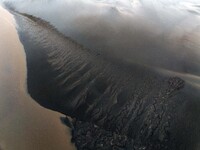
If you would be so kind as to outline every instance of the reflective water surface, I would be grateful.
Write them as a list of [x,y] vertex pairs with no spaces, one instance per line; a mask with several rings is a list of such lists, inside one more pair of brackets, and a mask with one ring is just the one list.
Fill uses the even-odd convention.
[[[198,83],[199,87],[199,79],[196,80],[200,74],[199,64],[200,65],[199,37],[200,33],[200,17],[199,15],[200,9],[198,0],[164,0],[160,1],[154,0],[151,1],[147,0],[94,0],[74,0],[76,1],[68,0],[53,1],[49,0],[39,1],[26,1],[22,0],[18,1],[10,0],[5,0],[11,3],[16,10],[36,16],[49,22],[65,35],[74,39],[79,43],[107,57],[112,57],[122,59],[129,62],[143,64],[163,69],[166,72],[170,71],[176,74],[181,74],[182,76],[189,75],[192,84]],[[194,79],[191,75],[195,75]]]
[[[138,64],[154,68],[160,73],[179,77],[185,80],[187,84],[194,86],[198,91],[189,91],[198,95],[200,84],[200,52],[199,48],[200,24],[200,9],[198,0],[163,0],[159,1],[155,0],[115,0],[55,0],[56,1],[46,0],[41,1],[23,0],[18,1],[10,0],[4,0],[10,2],[16,10],[36,16],[45,20],[57,28],[60,32],[82,44],[91,50],[97,52],[102,56],[126,61],[126,62]],[[5,11],[1,8],[0,31],[0,99],[0,144],[2,148],[13,149],[28,149],[33,148],[38,145],[37,149],[65,149],[71,147],[67,129],[61,125],[59,118],[60,114],[56,114],[37,105],[25,92],[25,81],[26,75],[24,53],[22,47],[18,47],[19,40],[11,22],[7,19],[10,17],[4,17]],[[194,123],[198,124],[199,118],[197,114],[192,115],[195,119]],[[192,107],[187,106],[189,110],[193,111]],[[198,150],[200,146],[197,143],[196,148]],[[186,116],[182,115],[183,119]]]

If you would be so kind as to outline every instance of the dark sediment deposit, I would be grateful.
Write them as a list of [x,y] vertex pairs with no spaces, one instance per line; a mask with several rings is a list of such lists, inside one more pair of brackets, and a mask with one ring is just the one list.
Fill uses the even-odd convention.
[[79,150],[88,149],[113,149],[158,150],[195,150],[200,140],[200,118],[198,114],[200,113],[200,96],[199,89],[187,83],[179,77],[175,76],[169,76],[156,72],[153,68],[142,65],[133,64],[109,58],[96,54],[73,41],[60,33],[46,22],[42,20],[29,15],[14,13],[16,19],[19,27],[18,31],[26,53],[28,77],[27,81],[28,91],[32,97],[40,104],[45,107],[62,113],[78,120],[72,122],[73,128],[72,137]]
[[73,120],[72,123],[73,124],[72,131],[72,137],[71,141],[75,144],[78,150],[146,150],[146,147],[142,146],[136,144],[133,139],[128,137],[125,135],[120,135],[110,131],[107,131],[92,123],[75,120]]
[[[110,131],[106,131],[95,125],[91,123],[79,121],[75,121],[74,124],[74,129],[72,129],[72,142],[74,142],[77,147],[77,149],[81,150],[85,149],[86,150],[103,150],[101,149],[110,150],[133,150],[137,147],[136,146],[134,142],[133,139],[129,138],[125,135],[121,135],[114,133],[113,133]],[[138,150],[142,148],[137,148]]]

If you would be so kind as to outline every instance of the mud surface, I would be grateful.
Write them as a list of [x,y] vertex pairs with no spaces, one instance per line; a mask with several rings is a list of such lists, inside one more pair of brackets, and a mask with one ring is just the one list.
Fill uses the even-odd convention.
[[[99,142],[103,139],[107,139],[120,142],[114,142],[114,145],[121,145],[121,147],[126,149],[129,145],[133,147],[137,150],[143,149],[150,150],[195,150],[200,140],[200,119],[198,115],[200,111],[200,97],[199,88],[193,86],[182,79],[174,75],[165,75],[157,72],[154,68],[143,65],[134,64],[113,59],[109,59],[88,49],[60,33],[48,23],[31,15],[14,13],[20,28],[18,30],[20,39],[24,46],[27,58],[28,74],[28,91],[32,97],[40,104],[45,107],[60,112],[73,118],[76,118],[83,122],[75,122],[74,127],[73,137],[76,144],[79,149],[84,149],[84,146],[90,148],[89,144],[94,148],[98,148]],[[110,142],[103,140],[103,148],[111,148]],[[99,138],[95,138],[93,133],[87,133],[92,131],[97,134]],[[95,128],[96,124],[99,128]]]

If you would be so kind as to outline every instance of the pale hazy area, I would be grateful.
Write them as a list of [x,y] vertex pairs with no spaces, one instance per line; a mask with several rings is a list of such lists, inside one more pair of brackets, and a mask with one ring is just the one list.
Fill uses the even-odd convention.
[[26,92],[26,69],[25,54],[22,46],[19,40],[14,24],[14,18],[4,9],[0,5],[0,149],[5,150],[68,150],[75,149],[70,140],[70,130],[66,126],[62,125],[59,118],[61,114],[48,110],[40,106],[33,100],[30,97]]
[[[10,2],[17,11],[30,14],[43,19],[47,21],[58,29],[63,34],[73,39],[94,51],[106,56],[119,58],[128,62],[142,64],[154,67],[160,72],[180,77],[190,84],[200,88],[200,53],[199,49],[200,37],[200,9],[198,0],[139,0],[49,0],[5,0],[5,2]],[[69,134],[69,130],[61,124],[59,118],[61,115],[45,109],[41,107],[36,103],[26,94],[24,86],[26,73],[25,68],[25,64],[24,51],[20,43],[15,29],[10,20],[15,20],[1,8],[0,11],[0,146],[2,149],[21,150],[37,149],[38,150],[71,149]]]
[[200,9],[198,0],[116,0],[33,0],[1,0],[8,3],[15,9],[20,12],[30,14],[45,20],[66,36],[71,38],[93,51],[97,52],[103,56],[115,58],[132,63],[136,63],[153,67],[166,73],[176,75],[193,84],[199,86],[200,66],[200,53],[199,49],[200,37]]

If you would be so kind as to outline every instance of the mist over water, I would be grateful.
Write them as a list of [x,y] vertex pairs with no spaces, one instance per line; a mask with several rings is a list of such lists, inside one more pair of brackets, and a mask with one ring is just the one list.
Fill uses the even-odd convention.
[[[18,29],[21,41],[25,48],[27,56],[27,63],[29,68],[28,75],[28,89],[32,97],[42,105],[51,109],[83,119],[91,120],[104,128],[115,130],[117,125],[121,125],[120,117],[114,114],[123,112],[126,103],[129,103],[128,99],[134,97],[131,102],[130,108],[124,110],[129,113],[133,109],[134,113],[128,117],[131,120],[136,119],[141,107],[144,112],[141,122],[137,122],[133,125],[128,119],[126,125],[132,129],[125,129],[121,133],[129,134],[133,137],[141,138],[139,133],[140,127],[146,127],[146,124],[150,126],[152,121],[160,127],[158,131],[160,135],[168,137],[162,133],[165,127],[164,122],[173,122],[171,131],[177,142],[188,143],[189,147],[193,149],[198,149],[199,134],[194,134],[199,131],[199,119],[196,115],[200,112],[199,107],[200,64],[199,37],[199,7],[197,2],[181,1],[149,1],[145,0],[137,1],[93,1],[89,0],[85,1],[24,1],[20,1],[9,1],[11,6],[18,11],[36,16],[47,21],[59,30],[58,32],[46,23],[37,18],[26,15],[15,15],[19,25]],[[153,114],[160,113],[159,109],[164,109],[163,120],[155,119]],[[152,113],[154,95],[158,95],[159,102],[155,103],[158,111]],[[105,117],[114,115],[115,120],[111,122]],[[166,75],[181,77],[166,79]],[[90,49],[88,51],[78,44],[81,44]],[[136,101],[141,102],[138,109]],[[168,115],[174,117],[172,121],[169,119]],[[162,97],[162,92],[167,93]],[[168,88],[169,82],[172,87]],[[148,131],[154,133],[150,128]],[[71,38],[66,38],[62,34],[66,36]],[[70,40],[73,38],[76,42]],[[158,138],[155,133],[155,138]],[[149,118],[152,120],[145,120]]]
[[[69,38],[60,33],[46,22],[38,18],[25,14],[21,14],[13,12],[18,25],[18,31],[20,39],[24,46],[27,58],[28,76],[28,92],[39,104],[50,109],[55,110],[70,116],[85,121],[90,121],[106,130],[129,136],[135,140],[135,146],[146,146],[153,150],[158,147],[162,146],[169,150],[196,149],[200,136],[194,132],[199,130],[200,119],[196,114],[200,113],[199,89],[192,86],[180,78],[174,76],[174,72],[163,69],[169,76],[165,76],[157,72],[151,66],[145,67],[144,63],[135,64],[118,59],[112,56],[108,60],[108,55],[91,50],[85,48]],[[154,117],[158,115],[162,115],[162,117]],[[188,74],[185,78],[191,77]]]
[[47,0],[41,1],[11,1],[5,1],[10,2],[17,11],[27,13],[41,18],[49,22],[54,26],[62,33],[89,48],[93,51],[97,52],[105,57],[110,57],[119,59],[133,63],[137,63],[167,70],[176,73],[190,74],[198,76],[200,75],[200,59],[199,42],[200,29],[199,25],[200,21],[198,11],[199,13],[198,1],[168,1],[159,1],[137,0],[129,1],[95,0],[86,0],[88,1],[78,0],[73,1],[69,0],[51,1]]

